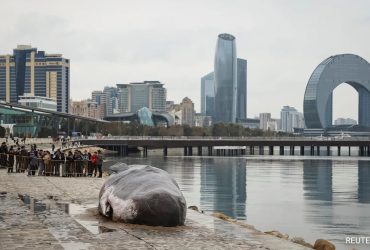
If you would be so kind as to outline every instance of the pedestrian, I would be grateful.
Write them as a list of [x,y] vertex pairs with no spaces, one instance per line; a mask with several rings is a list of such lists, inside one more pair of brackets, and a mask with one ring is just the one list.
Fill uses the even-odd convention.
[[55,175],[58,176],[60,175],[60,169],[62,166],[62,174],[63,172],[63,165],[65,160],[64,153],[62,153],[60,149],[57,149],[53,156],[53,160],[55,169]]
[[71,151],[69,151],[66,158],[66,169],[67,175],[68,177],[72,177],[74,170],[74,160],[73,155]]
[[97,152],[94,152],[92,156],[91,157],[91,163],[94,174],[94,177],[96,177],[97,173]]
[[20,153],[19,152],[20,156],[20,172],[25,172],[28,167],[28,158],[29,154],[25,148],[25,146],[21,146]]
[[84,150],[84,152],[81,157],[82,157],[83,163],[83,172],[86,177],[88,174],[89,157],[89,156],[87,152],[87,150]]
[[101,150],[96,151],[98,152],[97,157],[97,165],[99,173],[99,174],[98,178],[102,178],[102,172],[103,158]]
[[20,164],[21,158],[20,153],[20,149],[19,147],[15,150],[14,154],[15,158],[15,167],[16,173],[19,173],[20,171]]
[[47,175],[51,175],[53,172],[53,170],[51,162],[51,155],[49,151],[46,151],[43,156],[42,158],[44,165],[44,174]]
[[46,154],[47,153],[42,150],[39,150],[37,155],[38,161],[38,175],[40,176],[45,174],[45,164],[43,159]]
[[54,153],[55,147],[54,143],[53,145],[52,143],[52,153]]
[[8,152],[8,173],[11,173],[9,172],[13,173],[14,162],[15,152],[13,146],[11,146]]
[[38,168],[38,164],[37,151],[31,151],[30,156],[30,161],[28,167],[28,172],[27,176],[34,176]]
[[81,154],[79,150],[75,150],[74,154],[73,158],[74,156],[75,167],[75,171],[77,176],[82,176],[83,172],[83,160]]
[[2,167],[6,168],[7,166],[7,158],[8,148],[5,142],[3,142],[0,147],[0,167]]
[[88,160],[89,158],[88,163],[88,167],[87,176],[92,177],[93,170],[92,159],[92,155],[89,151],[88,154]]

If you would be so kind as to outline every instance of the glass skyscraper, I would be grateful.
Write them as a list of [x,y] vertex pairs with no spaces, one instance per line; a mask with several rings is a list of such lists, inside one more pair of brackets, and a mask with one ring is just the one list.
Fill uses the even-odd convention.
[[[218,37],[216,49],[214,68],[214,72],[208,74],[201,79],[201,113],[212,116],[214,122],[234,123],[245,120],[247,117],[247,60],[236,57],[236,46],[235,37],[229,34],[220,34]],[[213,86],[213,91],[210,90],[210,86]]]
[[236,120],[245,120],[247,117],[247,62],[245,59],[237,58],[237,99],[236,103],[237,107],[236,108]]
[[236,122],[237,108],[236,109],[237,91],[237,65],[236,48],[235,37],[229,34],[219,34],[217,42],[214,65],[215,85],[215,111],[213,116],[214,122],[220,122],[231,123]]
[[70,78],[69,73],[70,65],[69,59],[65,59],[59,54],[47,54],[43,51],[37,51],[37,49],[27,45],[18,45],[16,49],[15,48],[12,55],[8,55],[0,56],[0,99],[10,103],[17,103],[20,95],[21,96],[27,93],[33,96],[47,97],[57,102],[57,110],[61,112],[69,113],[69,107],[70,86],[69,81]]
[[214,108],[214,99],[215,95],[214,84],[214,72],[212,72],[208,74],[201,78],[201,113],[205,115],[213,116]]
[[370,127],[370,64],[363,58],[357,55],[351,54],[339,54],[328,58],[321,62],[316,68],[312,74],[307,84],[304,96],[304,101],[303,105],[304,109],[304,115],[307,128],[314,129],[320,129],[332,126],[333,106],[333,92],[336,87],[345,82],[354,88],[358,93],[358,125],[366,127]]

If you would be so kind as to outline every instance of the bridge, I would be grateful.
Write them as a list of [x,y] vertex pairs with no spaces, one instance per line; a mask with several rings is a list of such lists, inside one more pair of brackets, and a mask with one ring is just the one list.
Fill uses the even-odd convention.
[[88,138],[75,140],[85,145],[94,145],[119,152],[121,156],[128,156],[129,148],[141,148],[145,158],[148,154],[148,149],[163,149],[163,155],[167,156],[169,148],[183,148],[184,156],[189,156],[193,155],[193,149],[196,148],[199,156],[205,153],[209,155],[223,156],[227,155],[231,156],[242,155],[274,155],[277,148],[278,150],[278,155],[285,155],[287,150],[289,155],[324,155],[331,156],[333,151],[340,157],[343,146],[347,148],[350,156],[352,148],[358,149],[358,155],[363,156],[370,156],[370,137],[346,137],[342,138],[326,137],[192,137],[173,137],[169,136],[159,137],[133,136],[121,136],[117,137]]

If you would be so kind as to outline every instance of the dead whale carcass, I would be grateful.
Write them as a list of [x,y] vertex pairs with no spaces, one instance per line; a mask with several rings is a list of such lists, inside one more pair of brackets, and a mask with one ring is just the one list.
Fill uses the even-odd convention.
[[99,196],[99,212],[103,215],[110,218],[114,221],[120,221],[129,223],[150,225],[159,226],[172,226],[183,225],[186,217],[186,201],[175,180],[165,171],[151,166],[143,165],[135,165],[129,166],[125,165],[120,172],[115,167],[116,173],[110,176],[101,189]]

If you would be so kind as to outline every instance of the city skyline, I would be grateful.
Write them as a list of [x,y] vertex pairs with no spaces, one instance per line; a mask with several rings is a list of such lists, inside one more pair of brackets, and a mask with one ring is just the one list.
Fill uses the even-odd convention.
[[[138,3],[111,1],[107,3],[78,1],[80,2],[66,1],[62,3],[46,3],[42,1],[27,1],[21,11],[16,2],[5,2],[2,7],[10,11],[4,12],[4,18],[15,21],[0,25],[0,32],[8,39],[0,41],[0,54],[7,54],[18,44],[30,44],[48,51],[56,51],[71,59],[71,97],[76,100],[89,98],[89,94],[85,91],[87,86],[92,90],[101,89],[105,86],[132,82],[138,79],[156,79],[166,84],[168,91],[168,100],[173,100],[179,103],[185,95],[195,101],[195,109],[200,113],[200,78],[212,68],[216,36],[224,32],[233,34],[238,40],[238,56],[248,59],[248,117],[253,117],[264,112],[271,112],[273,117],[277,117],[282,106],[287,105],[293,106],[302,111],[304,90],[312,71],[324,58],[341,53],[355,53],[369,61],[370,54],[367,48],[370,40],[367,33],[370,17],[366,10],[370,7],[366,1],[357,1],[349,6],[345,1],[329,1],[324,3],[317,1],[303,4],[292,1],[283,4],[273,1],[263,3],[238,1],[233,4],[223,1],[210,1],[174,4],[169,1],[152,2],[144,1]],[[342,84],[334,94],[334,119],[339,116],[357,119],[356,102],[353,98],[356,91]],[[89,27],[94,27],[95,33],[89,31]],[[265,15],[255,15],[262,11]],[[353,38],[361,35],[361,39]]]

